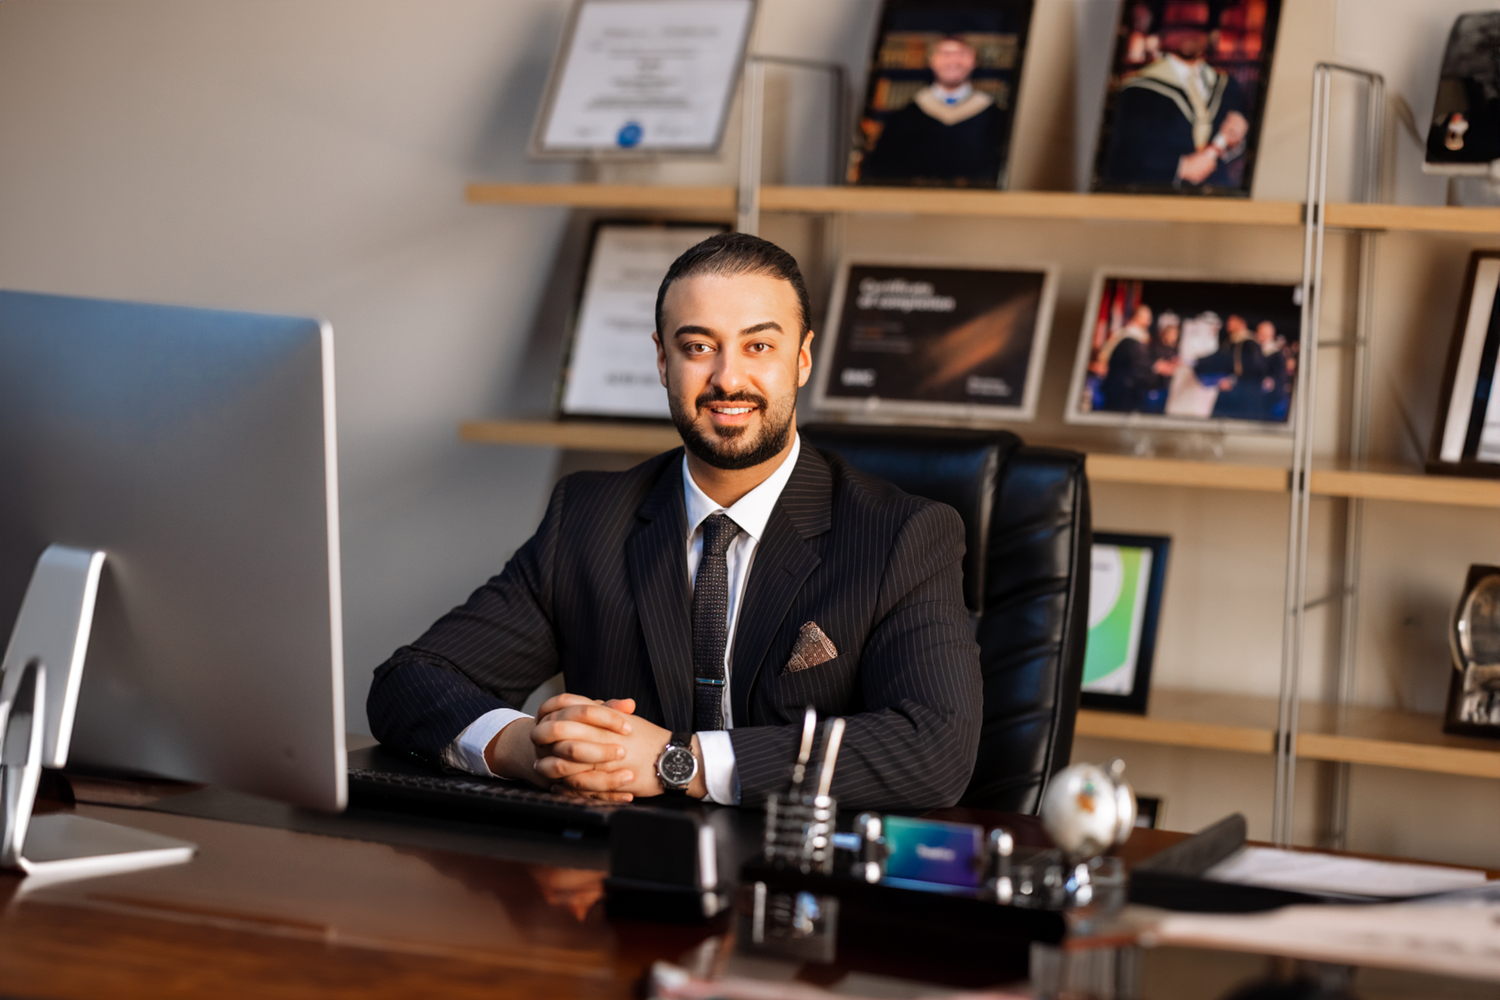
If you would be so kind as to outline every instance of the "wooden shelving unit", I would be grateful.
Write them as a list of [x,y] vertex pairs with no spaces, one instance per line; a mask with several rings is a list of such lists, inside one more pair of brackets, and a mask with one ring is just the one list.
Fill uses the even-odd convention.
[[[1500,780],[1500,741],[1446,736],[1440,715],[1301,702],[1295,748],[1278,745],[1278,698],[1156,688],[1144,716],[1084,709],[1077,715],[1077,735],[1199,750],[1210,749],[1287,759],[1366,765]],[[1302,202],[910,188],[761,186],[759,212],[817,215],[879,214],[953,218],[1040,220],[1084,224],[1185,224],[1271,227],[1293,232],[1305,226],[1307,208]],[[469,203],[651,212],[731,220],[736,217],[739,193],[735,187],[608,184],[475,184],[465,190]],[[1500,510],[1500,481],[1424,474],[1421,470],[1365,464],[1355,468],[1336,464],[1311,468],[1307,485],[1313,496]],[[1103,454],[1088,454],[1086,471],[1093,482],[1290,495],[1294,486],[1289,466]],[[581,420],[484,420],[465,423],[459,432],[464,441],[652,455],[680,443],[674,428],[663,424]],[[1324,210],[1328,229],[1363,232],[1447,233],[1500,238],[1500,209],[1329,203]]]
[[[579,420],[489,420],[465,422],[459,429],[462,440],[479,443],[542,446],[621,453],[654,454],[681,444],[674,428],[661,424]],[[1288,471],[1283,467],[1090,453],[1086,470],[1092,481],[1099,482],[1220,489],[1284,494],[1289,490]],[[1429,475],[1414,471],[1315,470],[1311,486],[1316,495],[1480,507],[1500,510],[1500,481]]]
[[[1371,708],[1340,708],[1330,705],[1302,702],[1296,752],[1299,758],[1398,768],[1484,778],[1500,778],[1500,742],[1442,734],[1440,715]],[[1215,749],[1270,756],[1275,748],[1277,700],[1272,698],[1165,689],[1152,690],[1148,714],[1139,715],[1084,709],[1077,716],[1076,735],[1199,749]]]
[[[761,189],[762,212],[815,213],[884,213],[958,217],[1025,218],[1109,222],[1169,223],[1176,222],[1292,227],[1303,224],[1303,205],[1297,202],[1040,192],[918,189],[909,188],[768,186]],[[608,184],[525,184],[473,183],[465,189],[469,203],[496,205],[534,205],[627,210],[712,212],[731,218],[736,210],[736,190],[731,186],[680,186]],[[1469,208],[1367,204],[1331,204],[1327,210],[1328,227],[1359,230],[1500,234],[1500,208]]]

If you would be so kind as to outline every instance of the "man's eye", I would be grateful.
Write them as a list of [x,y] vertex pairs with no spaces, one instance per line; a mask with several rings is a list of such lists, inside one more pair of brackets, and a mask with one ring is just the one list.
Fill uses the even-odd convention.
[[772,345],[764,342],[758,342],[749,345],[748,350],[757,353],[763,353],[772,349]]
[[685,349],[687,353],[694,354],[701,354],[708,353],[711,349],[710,345],[699,342],[694,342],[686,345]]

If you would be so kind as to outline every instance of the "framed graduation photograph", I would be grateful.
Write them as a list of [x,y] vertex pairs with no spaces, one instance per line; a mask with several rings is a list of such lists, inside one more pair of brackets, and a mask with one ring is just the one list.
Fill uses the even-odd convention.
[[954,424],[1033,419],[1056,289],[1056,265],[982,266],[861,260],[844,262],[834,287],[815,380],[815,408],[869,416],[878,421],[914,417]]
[[1096,272],[1080,338],[1065,417],[1069,423],[1202,430],[1212,429],[1288,433],[1299,363],[1301,306],[1299,281],[1220,280],[1146,273],[1122,268],[1103,268]]
[[1081,700],[1082,706],[1142,713],[1146,711],[1158,621],[1170,544],[1169,537],[1098,532],[1093,535],[1088,626]]
[[738,83],[756,10],[756,0],[574,0],[530,140],[529,153],[538,158],[637,158],[668,154],[708,155],[718,151]]
[[1281,7],[1281,0],[1125,0],[1121,7],[1091,182],[1093,191],[1250,197]]
[[1429,451],[1428,472],[1494,477],[1500,477],[1500,307],[1500,251],[1476,251],[1470,259],[1455,331],[1450,345],[1439,411]]
[[565,417],[617,417],[670,420],[667,395],[659,380],[654,342],[656,296],[663,276],[679,255],[703,240],[727,230],[725,225],[600,221],[594,227],[559,386],[558,413]]
[[847,181],[852,184],[1005,188],[1016,102],[1034,0],[887,0],[883,5],[869,68],[866,95],[847,169]]

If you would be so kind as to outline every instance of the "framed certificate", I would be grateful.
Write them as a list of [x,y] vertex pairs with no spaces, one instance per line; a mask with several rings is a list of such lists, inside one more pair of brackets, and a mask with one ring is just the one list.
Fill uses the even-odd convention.
[[575,0],[529,144],[532,156],[561,158],[634,157],[664,153],[711,154],[718,149],[742,65],[755,11],[755,0]]
[[619,417],[670,420],[666,391],[660,384],[653,341],[656,295],[667,269],[680,254],[703,240],[727,230],[723,225],[602,222],[595,225],[567,358],[560,379],[559,411],[562,416]]
[[1167,537],[1096,532],[1093,537],[1088,626],[1081,704],[1086,707],[1145,713],[1156,633],[1170,543]]
[[1069,423],[1225,431],[1288,432],[1300,359],[1301,292],[1298,281],[1220,280],[1119,268],[1097,270],[1082,327],[1065,417]]
[[1057,268],[1050,264],[986,267],[864,261],[846,262],[840,269],[831,300],[815,390],[817,409],[864,414],[879,420],[913,417],[954,424],[1033,419],[1055,294]]
[[1442,399],[1426,465],[1429,472],[1500,477],[1500,251],[1476,251],[1470,258],[1465,288],[1447,361]]

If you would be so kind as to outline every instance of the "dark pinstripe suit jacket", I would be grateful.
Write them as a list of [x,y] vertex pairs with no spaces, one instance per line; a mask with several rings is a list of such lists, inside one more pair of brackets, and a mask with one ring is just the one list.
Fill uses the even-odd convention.
[[[980,729],[981,691],[978,651],[961,594],[962,524],[953,508],[903,492],[805,444],[755,553],[734,640],[730,687],[742,804],[755,805],[788,780],[804,706],[849,718],[833,789],[843,807],[935,808],[956,803],[971,777]],[[469,723],[490,709],[520,704],[535,686],[562,668],[568,690],[595,698],[634,697],[638,715],[678,732],[692,729],[691,595],[686,566],[687,525],[680,472],[681,448],[621,473],[577,473],[557,484],[540,528],[500,573],[376,671],[368,701],[369,719],[381,743],[434,760]],[[840,652],[834,659],[802,671],[783,673],[803,622],[816,621]]]

